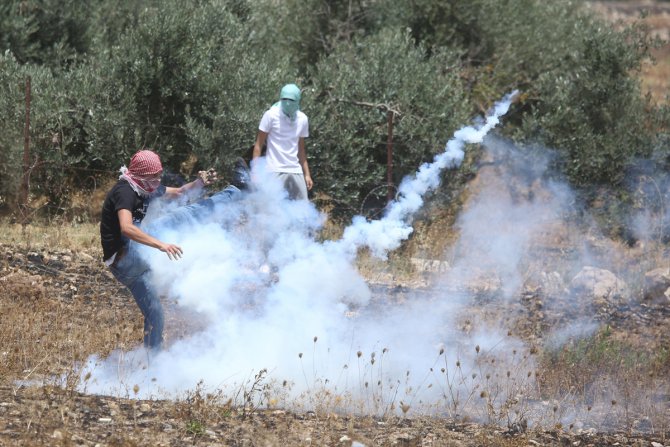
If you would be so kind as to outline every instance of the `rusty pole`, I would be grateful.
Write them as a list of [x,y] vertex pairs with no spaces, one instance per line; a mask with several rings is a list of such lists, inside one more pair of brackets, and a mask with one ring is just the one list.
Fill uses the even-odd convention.
[[393,200],[394,195],[393,190],[394,187],[393,182],[393,123],[394,112],[388,109],[387,114],[388,129],[387,140],[387,203]]
[[29,174],[30,164],[30,118],[31,96],[31,77],[27,75],[25,86],[25,106],[26,112],[25,116],[24,137],[23,168],[23,174],[20,192],[20,206],[24,209],[26,209],[28,204]]

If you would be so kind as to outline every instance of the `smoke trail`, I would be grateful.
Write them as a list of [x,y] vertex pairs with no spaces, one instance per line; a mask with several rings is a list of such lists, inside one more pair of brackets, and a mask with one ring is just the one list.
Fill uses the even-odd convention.
[[498,124],[500,117],[507,112],[518,91],[514,91],[495,104],[491,112],[486,118],[485,123],[479,127],[467,126],[455,132],[453,138],[446,143],[445,151],[437,155],[432,163],[425,163],[419,169],[414,178],[404,178],[399,188],[399,199],[390,204],[383,218],[378,221],[367,222],[361,217],[355,218],[353,224],[345,229],[341,244],[350,252],[367,245],[375,256],[384,257],[388,251],[398,248],[401,242],[406,239],[413,230],[408,220],[423,204],[423,197],[428,191],[436,188],[440,181],[439,172],[446,168],[454,168],[460,166],[464,156],[464,148],[466,144],[481,143],[490,130]]
[[[152,266],[153,282],[162,295],[176,301],[176,308],[196,312],[198,325],[205,329],[180,339],[166,327],[170,346],[149,361],[141,348],[129,353],[116,352],[107,359],[91,357],[82,370],[81,389],[88,392],[146,397],[176,396],[203,381],[209,388],[222,388],[233,393],[253,380],[258,371],[268,369],[272,381],[289,383],[290,391],[275,389],[276,396],[299,396],[326,387],[365,404],[363,411],[381,413],[403,398],[405,403],[433,400],[444,392],[435,384],[444,378],[434,376],[443,362],[446,370],[468,358],[456,325],[451,323],[455,300],[418,300],[403,307],[371,306],[371,291],[352,263],[358,248],[366,247],[382,258],[411,234],[411,215],[422,206],[424,193],[439,186],[439,170],[460,165],[466,143],[480,143],[510,106],[516,91],[497,103],[482,125],[465,127],[458,131],[432,163],[422,165],[415,177],[401,183],[399,199],[391,204],[382,220],[368,222],[357,216],[341,240],[318,243],[310,236],[325,219],[310,202],[277,200],[284,192],[278,180],[264,171],[262,163],[254,168],[259,187],[240,200],[215,205],[211,213],[195,219],[177,210],[179,224],[156,229],[159,238],[182,245],[185,255],[179,262],[167,262],[163,253],[147,248],[142,252]],[[493,351],[502,336],[488,334],[475,337],[482,353]],[[449,384],[451,392],[462,385]],[[294,400],[286,406],[300,405]],[[306,406],[314,406],[309,397]]]

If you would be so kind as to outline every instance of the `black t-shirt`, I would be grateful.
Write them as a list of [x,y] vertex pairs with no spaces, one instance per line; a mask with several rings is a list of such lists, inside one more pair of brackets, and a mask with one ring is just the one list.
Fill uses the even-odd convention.
[[126,180],[119,180],[115,186],[108,193],[103,204],[100,227],[101,241],[103,252],[103,260],[107,260],[123,246],[128,240],[121,234],[120,223],[118,217],[118,210],[125,209],[131,211],[134,224],[139,224],[145,216],[150,200],[165,193],[165,187],[161,185],[157,191],[148,198],[142,197],[135,192]]

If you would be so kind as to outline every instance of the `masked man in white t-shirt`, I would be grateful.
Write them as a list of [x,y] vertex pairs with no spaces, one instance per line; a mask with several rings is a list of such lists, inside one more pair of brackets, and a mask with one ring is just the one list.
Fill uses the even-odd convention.
[[313,184],[306,156],[304,139],[309,136],[309,125],[307,116],[300,109],[301,92],[298,86],[294,84],[287,84],[281,89],[280,100],[264,113],[259,125],[259,129],[253,151],[253,160],[261,156],[263,145],[267,143],[266,160],[268,170],[275,173],[282,181],[288,193],[289,198],[307,200],[308,196],[307,190],[311,190]]

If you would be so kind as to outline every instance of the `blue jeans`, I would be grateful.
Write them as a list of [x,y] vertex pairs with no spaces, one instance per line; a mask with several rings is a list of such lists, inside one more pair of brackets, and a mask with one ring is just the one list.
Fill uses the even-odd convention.
[[144,317],[144,346],[153,349],[160,349],[162,342],[162,336],[164,324],[164,318],[163,309],[159,299],[152,287],[148,284],[149,266],[140,255],[138,251],[138,244],[132,240],[125,247],[125,254],[110,266],[110,270],[116,279],[128,288],[133,296]]
[[[128,241],[124,249],[119,252],[123,255],[110,266],[110,270],[116,279],[128,288],[133,296],[144,317],[144,346],[153,349],[160,349],[163,340],[164,316],[163,309],[159,298],[153,288],[148,281],[150,267],[140,255],[138,248],[139,244],[133,241]],[[199,201],[193,204],[181,207],[174,211],[158,218],[149,224],[145,231],[150,234],[162,228],[168,227],[173,228],[182,224],[203,219],[214,211],[216,205],[238,199],[242,196],[240,190],[233,186],[230,186],[208,198]]]
[[207,198],[198,201],[189,205],[182,206],[149,222],[143,229],[146,232],[155,236],[160,229],[168,228],[173,229],[181,225],[188,224],[196,224],[207,218],[214,212],[217,205],[240,199],[243,193],[235,186],[229,185],[229,186]]

